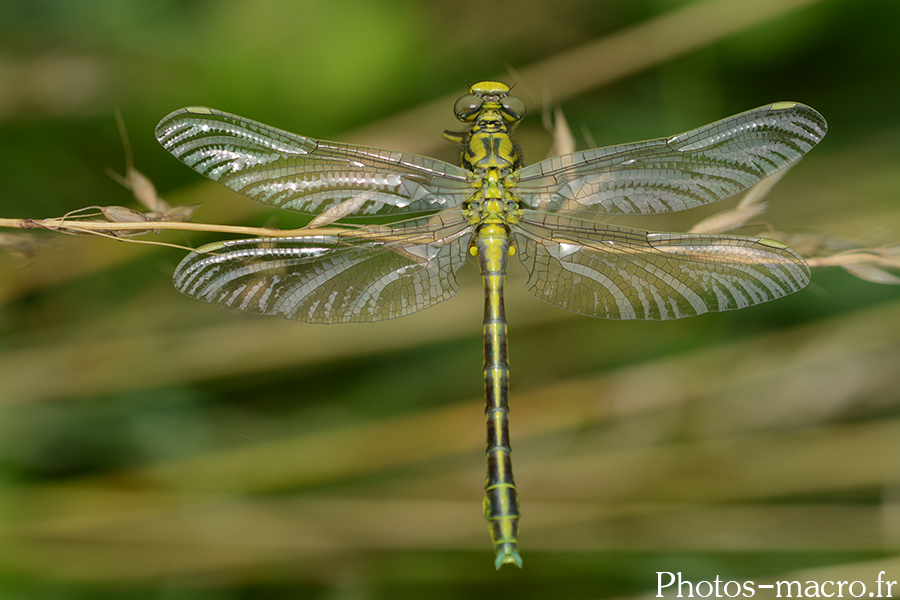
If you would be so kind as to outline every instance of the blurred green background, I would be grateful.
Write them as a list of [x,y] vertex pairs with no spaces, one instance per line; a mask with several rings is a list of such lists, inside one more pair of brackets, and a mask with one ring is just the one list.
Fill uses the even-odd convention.
[[[507,294],[512,372],[512,439],[523,514],[521,540],[525,568],[496,571],[481,508],[484,462],[481,367],[481,292],[475,265],[464,268],[457,298],[397,322],[319,327],[227,311],[182,297],[171,288],[170,275],[184,253],[159,247],[36,233],[43,242],[30,257],[0,252],[0,597],[25,599],[114,598],[619,598],[655,596],[656,571],[682,572],[689,580],[874,579],[880,569],[900,580],[900,289],[861,281],[838,269],[818,270],[804,292],[752,309],[667,323],[609,322],[572,315],[527,296],[522,268],[513,265]],[[125,157],[113,112],[119,107],[129,131],[136,165],[172,203],[203,202],[195,221],[295,227],[303,217],[265,209],[197,175],[158,147],[152,131],[160,118],[183,105],[208,105],[306,135],[455,159],[439,132],[457,127],[450,108],[470,84],[490,77],[513,83],[530,110],[520,135],[530,160],[544,158],[552,141],[541,120],[542,107],[561,106],[582,148],[673,134],[776,100],[801,100],[826,115],[830,133],[772,192],[765,220],[781,230],[816,231],[874,246],[900,240],[900,4],[894,0],[395,1],[181,0],[8,0],[0,5],[0,217],[45,218],[87,206],[135,204],[105,170],[124,171]],[[680,231],[722,206],[640,221],[647,228]],[[216,238],[170,232],[154,238],[193,246]]]

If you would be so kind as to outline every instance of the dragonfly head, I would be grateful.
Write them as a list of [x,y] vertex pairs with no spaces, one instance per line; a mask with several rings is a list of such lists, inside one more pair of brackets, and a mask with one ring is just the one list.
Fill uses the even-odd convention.
[[526,109],[523,101],[517,97],[509,95],[510,88],[503,83],[491,81],[475,83],[471,86],[468,94],[458,99],[454,107],[454,113],[461,122],[471,123],[484,117],[501,117],[507,124],[512,125],[518,122],[525,116]]

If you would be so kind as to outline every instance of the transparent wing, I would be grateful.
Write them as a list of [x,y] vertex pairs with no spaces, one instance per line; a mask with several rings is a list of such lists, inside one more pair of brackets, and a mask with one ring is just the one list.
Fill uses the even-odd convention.
[[537,298],[579,314],[610,319],[669,320],[712,312],[740,309],[785,296],[806,286],[809,281],[809,269],[800,256],[784,244],[766,239],[719,235],[656,233],[528,210],[513,231],[519,255],[529,274],[528,291]]
[[374,226],[333,235],[239,240],[209,244],[188,255],[178,266],[173,277],[176,289],[187,295],[220,306],[257,314],[272,315],[312,323],[334,323],[379,321],[407,315],[431,306],[451,297],[458,289],[455,275],[466,259],[472,227],[456,211],[397,223],[390,228]]
[[247,119],[205,107],[191,107],[178,110],[164,118],[156,127],[156,137],[166,150],[199,173],[263,204],[310,214],[334,211],[337,216],[392,214],[404,208],[404,214],[452,208],[461,204],[471,192],[466,171],[445,162],[415,155],[312,139],[278,129]]
[[721,200],[743,191],[762,179],[798,160],[822,139],[828,129],[824,118],[814,109],[799,103],[781,102],[754,109],[679,135],[647,141],[585,151],[550,159],[520,169],[515,176],[517,183],[513,192],[528,206],[550,212],[575,212],[602,214],[651,214],[682,210]]

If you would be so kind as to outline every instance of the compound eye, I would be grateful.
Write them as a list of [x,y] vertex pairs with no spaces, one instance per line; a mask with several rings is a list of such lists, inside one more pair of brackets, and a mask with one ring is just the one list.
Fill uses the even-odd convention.
[[457,118],[462,121],[472,121],[480,110],[483,104],[483,99],[477,96],[471,95],[467,95],[458,99],[454,106],[454,113]]
[[526,110],[525,104],[521,99],[515,96],[507,96],[501,100],[501,105],[505,113],[517,121],[521,119],[525,116]]

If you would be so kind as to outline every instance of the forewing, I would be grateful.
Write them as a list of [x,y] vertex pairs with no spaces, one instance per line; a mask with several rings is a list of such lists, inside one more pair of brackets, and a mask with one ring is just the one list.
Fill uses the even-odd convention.
[[456,273],[466,259],[472,229],[456,212],[402,222],[389,228],[377,227],[363,228],[348,235],[344,234],[229,241],[209,244],[188,255],[178,266],[173,277],[176,289],[187,295],[220,306],[257,314],[275,315],[294,320],[315,323],[369,322],[401,317],[429,307],[453,296],[458,289]]
[[416,155],[312,139],[278,129],[241,117],[205,107],[191,107],[178,110],[164,118],[156,127],[156,137],[166,150],[199,173],[263,204],[310,214],[334,211],[338,217],[391,214],[403,209],[405,214],[450,208],[460,205],[471,192],[466,170],[444,162]]
[[743,191],[762,179],[798,160],[822,139],[828,129],[824,118],[812,108],[799,103],[781,102],[754,109],[679,135],[647,141],[585,151],[546,160],[521,169],[515,174],[516,186],[513,191],[527,206],[550,212],[575,212],[603,214],[652,214],[682,210],[721,200]]
[[809,269],[800,256],[784,244],[766,239],[719,235],[657,233],[599,223],[559,215],[527,211],[513,231],[519,255],[529,274],[528,291],[537,298],[579,314],[610,319],[669,320],[713,312],[740,309],[778,298],[802,289],[809,281]]

